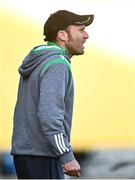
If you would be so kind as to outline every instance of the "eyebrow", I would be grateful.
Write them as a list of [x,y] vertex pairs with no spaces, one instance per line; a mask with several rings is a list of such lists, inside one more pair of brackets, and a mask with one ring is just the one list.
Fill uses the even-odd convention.
[[85,28],[85,26],[81,27],[80,26],[80,30],[84,30]]

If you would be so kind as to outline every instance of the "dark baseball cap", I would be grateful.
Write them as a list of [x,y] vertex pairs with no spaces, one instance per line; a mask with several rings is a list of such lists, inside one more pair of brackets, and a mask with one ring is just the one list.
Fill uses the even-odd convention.
[[79,15],[72,12],[70,12],[66,10],[60,10],[56,12],[52,14],[51,14],[45,23],[44,28],[44,35],[46,36],[45,41],[49,41],[53,40],[56,36],[59,30],[64,30],[70,25],[83,25],[87,26],[91,24],[93,22],[94,16],[93,14],[89,15]]

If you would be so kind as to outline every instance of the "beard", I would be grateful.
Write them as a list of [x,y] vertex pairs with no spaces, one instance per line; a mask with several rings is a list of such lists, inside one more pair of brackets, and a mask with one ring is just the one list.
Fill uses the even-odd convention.
[[73,41],[68,40],[70,41],[68,41],[66,46],[68,51],[71,56],[76,55],[83,55],[84,53],[84,48],[82,44],[83,43],[77,43]]
[[76,55],[83,55],[84,54],[84,50],[85,49],[81,48],[68,44],[67,47],[68,51],[71,56]]
[[70,55],[70,56],[77,55],[83,55],[84,53],[84,48],[82,40],[80,38],[76,38],[72,37],[73,36],[69,33],[71,32],[68,32],[68,41],[66,43],[66,47]]

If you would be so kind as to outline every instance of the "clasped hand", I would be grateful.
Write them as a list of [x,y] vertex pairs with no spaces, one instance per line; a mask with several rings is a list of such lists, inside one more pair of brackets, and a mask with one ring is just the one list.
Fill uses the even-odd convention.
[[80,166],[76,159],[75,159],[71,161],[65,164],[64,163],[63,169],[64,167],[64,174],[66,174],[70,176],[73,176],[80,177]]

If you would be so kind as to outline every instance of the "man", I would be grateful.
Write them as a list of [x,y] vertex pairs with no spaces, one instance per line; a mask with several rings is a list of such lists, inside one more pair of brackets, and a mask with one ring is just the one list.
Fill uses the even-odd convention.
[[74,157],[70,142],[70,134],[72,121],[73,99],[73,81],[70,67],[71,57],[74,55],[80,55],[84,53],[84,47],[83,45],[88,38],[88,35],[84,28],[92,23],[94,16],[92,15],[78,15],[65,10],[61,10],[50,15],[44,26],[44,35],[46,36],[45,41],[48,41],[47,45],[38,46],[32,49],[28,55],[27,55],[19,69],[19,72],[21,76],[19,85],[17,101],[14,114],[14,122],[12,142],[12,148],[11,152],[14,157],[14,160],[16,171],[18,178],[26,178],[63,179],[64,177],[64,173],[71,176],[80,176],[80,166]]

